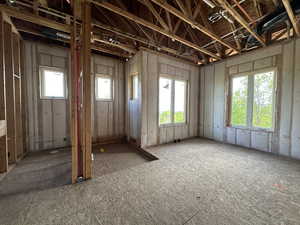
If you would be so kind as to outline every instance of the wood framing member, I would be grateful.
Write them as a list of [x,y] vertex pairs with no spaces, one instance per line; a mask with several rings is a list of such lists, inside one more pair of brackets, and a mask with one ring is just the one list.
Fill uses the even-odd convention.
[[148,0],[138,0],[139,2],[143,4],[148,8],[158,21],[165,30],[170,30],[169,27],[164,21],[156,10],[153,6],[151,2]]
[[154,42],[150,42],[147,40],[141,37],[127,33],[123,31],[121,31],[116,28],[103,24],[98,22],[94,22],[93,25],[95,27],[109,31],[121,36],[128,38],[132,40],[140,42],[146,45],[154,48],[158,48],[158,47],[163,51],[165,51],[178,57],[183,58],[190,61],[194,61],[190,57],[186,57],[179,54],[177,50],[163,46],[157,46]]
[[138,51],[135,49],[131,46],[120,43],[115,43],[104,40],[100,37],[97,35],[93,35],[93,40],[99,42],[109,45],[119,48],[128,52],[131,53],[135,54]]
[[[78,133],[78,120],[79,118],[78,113],[79,103],[77,99],[79,95],[78,90],[79,69],[78,64],[79,64],[77,56],[77,40],[76,42],[77,34],[77,24],[73,23],[71,35],[70,45],[71,49],[70,65],[71,77],[70,85],[71,89],[70,108],[70,122],[71,132],[72,154],[72,183],[76,183],[78,176],[78,154],[79,150],[78,141],[79,138]],[[77,19],[77,14],[78,0],[72,1],[73,18]]]
[[66,32],[70,33],[70,26],[65,24],[59,23],[52,20],[48,19],[44,17],[39,16],[25,12],[22,12],[14,9],[8,6],[2,5],[0,5],[0,9],[3,13],[4,12],[9,16],[22,20],[30,22],[43,26],[47,27],[64,32]]
[[298,38],[300,35],[300,30],[298,25],[297,22],[296,18],[290,4],[289,0],[282,0],[284,6],[287,12],[292,24],[296,34],[297,34]]
[[191,19],[172,6],[167,3],[166,1],[156,0],[150,0],[152,1],[158,5],[171,13],[176,16],[180,19],[189,24],[194,28],[198,30],[208,36],[214,40],[215,40],[228,48],[229,48],[237,52],[238,52],[238,49],[228,43],[220,38],[220,37],[212,32],[211,31],[195,21],[194,19]]
[[242,11],[244,15],[248,18],[249,22],[253,22],[254,21],[247,12],[240,4],[238,1],[239,0],[233,0],[235,4],[241,11],[241,13]]
[[221,59],[219,56],[205,49],[200,47],[197,45],[178,36],[170,33],[159,27],[137,16],[119,8],[109,3],[105,2],[90,1],[94,4],[98,5],[124,17],[135,22],[140,24],[166,36],[179,42],[189,47],[196,49],[196,50],[204,53],[216,59]]
[[124,54],[114,51],[113,51],[109,49],[104,48],[96,45],[92,45],[91,48],[94,50],[105,53],[113,55],[124,58],[128,58],[131,56],[128,54]]
[[6,90],[5,85],[4,61],[4,32],[3,28],[4,24],[3,17],[2,13],[0,11],[0,173],[7,172],[8,166],[8,155],[6,141],[6,123],[5,118],[6,120],[5,94]]
[[21,63],[20,54],[20,40],[17,34],[13,33],[12,35],[13,51],[13,65],[14,83],[14,87],[15,109],[15,144],[16,158],[18,159],[22,157],[24,152],[23,151],[23,144],[22,123],[22,112],[21,85],[21,81],[22,77],[20,63]]
[[7,134],[6,139],[9,162],[16,162],[17,158],[16,150],[15,145],[15,112],[14,89],[14,83],[13,66],[12,43],[12,29],[10,23],[4,22],[4,46],[5,78],[5,99],[6,97],[5,106],[6,110],[5,115],[7,127]]
[[90,3],[86,0],[82,1],[82,21],[83,19],[82,26],[82,70],[83,94],[82,123],[82,128],[83,134],[82,132],[83,158],[83,178],[87,179],[91,178],[92,174],[91,175],[92,163],[91,157],[92,151],[92,141],[91,118],[92,115],[91,110],[91,104],[92,100],[91,91],[91,8]]
[[250,28],[250,27],[247,23],[235,9],[225,0],[217,0],[221,6],[231,14],[246,30],[252,35],[264,46],[266,46],[265,40]]

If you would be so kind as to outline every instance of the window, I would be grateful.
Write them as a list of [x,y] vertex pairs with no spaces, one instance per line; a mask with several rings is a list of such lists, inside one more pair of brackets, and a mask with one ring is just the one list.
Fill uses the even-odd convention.
[[135,75],[131,76],[131,99],[133,100],[138,99],[138,75]]
[[231,117],[232,121],[232,125],[239,126],[247,126],[247,106],[248,100],[247,102],[248,96],[248,79],[247,75],[242,77],[237,77],[232,79],[232,109],[231,107],[232,112]]
[[52,99],[62,99],[66,98],[66,88],[65,75],[64,71],[57,68],[40,67],[40,75],[41,73],[40,79],[40,83],[41,89],[40,94],[41,92],[41,98]]
[[167,78],[160,77],[159,82],[159,124],[161,125],[165,124],[180,123],[186,123],[186,96],[187,82],[182,80],[175,80]]
[[111,101],[113,98],[113,87],[112,83],[113,83],[112,79],[110,76],[100,75],[96,75],[95,82],[96,100]]
[[274,114],[275,90],[275,70],[269,70],[271,71],[264,72],[252,73],[248,75],[235,77],[231,78],[231,113],[230,117],[232,126],[251,128],[267,129],[269,130],[273,129]]
[[273,124],[273,104],[274,96],[273,98],[274,92],[274,72],[269,72],[265,73],[255,74],[254,79],[254,86],[253,109],[253,126],[255,127],[268,128],[272,128]]

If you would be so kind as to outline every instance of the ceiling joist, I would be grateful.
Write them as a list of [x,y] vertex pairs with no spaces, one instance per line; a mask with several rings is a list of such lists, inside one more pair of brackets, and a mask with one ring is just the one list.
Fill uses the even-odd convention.
[[289,17],[294,29],[296,34],[297,34],[298,38],[300,35],[300,31],[299,27],[297,23],[297,21],[291,6],[289,0],[282,0],[284,6],[287,12]]
[[149,28],[150,29],[162,34],[183,44],[196,50],[204,53],[216,59],[221,59],[219,56],[203,48],[202,48],[195,44],[169,32],[165,30],[160,27],[153,24],[133,14],[119,8],[107,2],[99,2],[91,0],[92,3],[100,6],[117,14],[142,25]]
[[252,35],[264,46],[266,46],[265,40],[261,37],[255,32],[252,30],[245,20],[227,1],[228,0],[217,0],[221,6],[231,14],[233,18],[237,20],[248,32]]
[[179,18],[185,22],[189,24],[194,28],[198,30],[208,36],[214,40],[215,40],[228,48],[229,48],[237,52],[238,52],[238,49],[237,49],[233,46],[220,38],[220,37],[209,30],[200,24],[195,21],[194,19],[190,19],[189,17],[185,15],[175,8],[167,3],[166,1],[156,0],[150,0],[152,1],[158,5],[171,13]]

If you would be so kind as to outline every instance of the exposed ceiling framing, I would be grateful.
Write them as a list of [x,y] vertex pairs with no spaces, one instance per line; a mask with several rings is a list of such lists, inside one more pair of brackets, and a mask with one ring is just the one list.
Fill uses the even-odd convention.
[[[92,6],[92,48],[97,51],[124,58],[128,58],[135,54],[140,48],[157,51],[199,64],[211,62],[253,49],[245,47],[249,36],[257,40],[258,47],[263,47],[275,41],[281,40],[285,37],[290,38],[290,28],[286,26],[281,26],[263,35],[258,34],[255,28],[257,24],[278,7],[284,7],[293,26],[294,34],[300,36],[299,19],[293,10],[289,0],[268,0],[264,1],[254,0],[210,0],[211,4],[201,0],[92,0],[88,0]],[[46,39],[59,41],[68,44],[70,40],[71,25],[73,20],[71,6],[67,0],[14,0],[12,4],[4,3],[0,5],[0,9],[13,19],[12,20],[21,34],[28,34]],[[81,24],[80,17],[76,23]]]

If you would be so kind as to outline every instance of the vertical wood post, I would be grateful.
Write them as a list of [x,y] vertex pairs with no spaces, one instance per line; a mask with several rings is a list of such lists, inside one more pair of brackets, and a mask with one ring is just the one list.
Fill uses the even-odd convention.
[[[4,26],[2,13],[0,11],[0,120],[5,120],[6,118],[5,111],[6,113],[5,102],[5,87],[4,83],[5,79],[4,68],[4,35],[3,24]],[[7,171],[8,167],[8,155],[6,143],[6,136],[2,136],[1,138],[0,136],[0,173],[5,172]]]
[[14,77],[13,73],[12,38],[12,28],[10,24],[6,22],[4,22],[4,51],[5,73],[5,94],[6,102],[5,106],[6,110],[7,135],[7,141],[6,139],[7,145],[7,150],[9,154],[9,162],[16,162],[17,157],[15,145],[15,112],[14,89]]
[[83,89],[83,105],[82,114],[83,124],[82,128],[83,132],[83,175],[85,179],[91,178],[91,173],[92,163],[91,159],[92,149],[92,145],[91,122],[91,100],[92,96],[91,91],[91,8],[90,3],[86,0],[82,1],[82,18],[83,22],[82,39],[82,57]]
[[76,183],[78,175],[78,154],[79,150],[78,141],[78,114],[79,104],[77,100],[77,97],[79,93],[78,86],[79,73],[78,69],[77,52],[77,39],[76,41],[77,33],[77,27],[75,22],[77,18],[77,12],[78,2],[77,0],[73,0],[72,2],[73,12],[73,26],[71,32],[71,43],[70,41],[71,49],[70,65],[71,77],[71,83],[70,87],[71,91],[70,106],[71,118],[71,131],[72,153],[72,183]]

